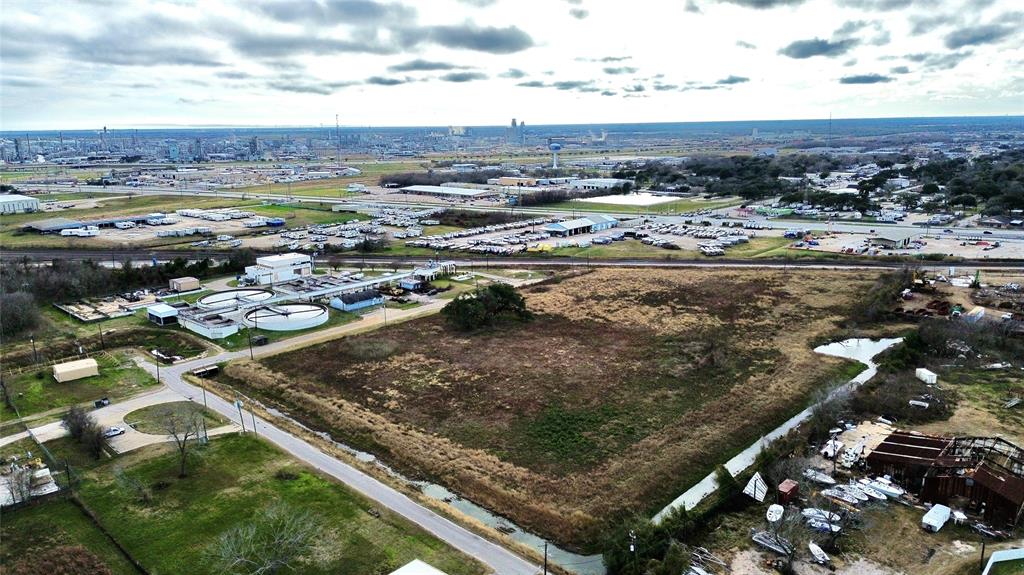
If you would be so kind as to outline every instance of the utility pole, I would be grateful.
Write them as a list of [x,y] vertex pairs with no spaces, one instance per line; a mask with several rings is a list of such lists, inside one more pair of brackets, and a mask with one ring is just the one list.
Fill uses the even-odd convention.
[[250,409],[250,413],[252,421],[252,424],[254,435],[258,435],[256,428],[256,422],[254,412],[251,407]]
[[549,542],[545,541],[544,546],[544,564],[543,575],[547,575],[548,571],[548,543]]
[[105,344],[103,334],[102,325],[101,323],[97,323],[97,325],[101,342],[101,348],[105,350]]
[[32,344],[33,354],[33,363],[38,363],[38,357],[34,336],[30,338]]
[[156,364],[156,375],[157,383],[159,386],[160,382],[160,364],[159,359],[157,359]]
[[238,410],[239,414],[240,422],[242,429],[243,435],[246,431],[243,414],[242,411],[242,403],[240,399],[236,398],[235,405]]

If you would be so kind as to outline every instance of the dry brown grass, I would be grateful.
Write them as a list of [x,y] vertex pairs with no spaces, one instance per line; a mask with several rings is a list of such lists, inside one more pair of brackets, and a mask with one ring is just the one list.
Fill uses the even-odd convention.
[[314,425],[330,428],[335,436],[373,451],[401,469],[418,471],[534,530],[577,548],[592,546],[609,523],[629,512],[656,510],[725,458],[804,406],[809,395],[834,374],[840,362],[813,354],[808,342],[835,329],[854,296],[873,282],[874,272],[714,270],[601,270],[525,290],[529,306],[539,317],[528,324],[470,336],[450,332],[438,317],[267,358],[261,363],[241,362],[230,365],[226,372],[264,398],[282,403]]

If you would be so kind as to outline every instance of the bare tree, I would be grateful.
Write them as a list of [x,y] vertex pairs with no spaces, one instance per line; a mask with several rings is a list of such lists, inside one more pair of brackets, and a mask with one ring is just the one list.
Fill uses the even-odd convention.
[[80,440],[89,425],[93,420],[91,416],[80,406],[74,405],[66,412],[62,418],[62,426],[66,428],[70,436],[76,440]]
[[132,495],[139,503],[146,504],[152,502],[152,491],[140,480],[135,476],[130,474],[121,467],[114,468],[114,477],[117,484],[123,489]]
[[206,551],[207,560],[213,564],[219,573],[237,575],[269,575],[277,573],[284,569],[293,569],[295,563],[307,557],[314,544],[314,538],[321,528],[319,523],[309,512],[293,510],[283,503],[277,503],[264,510],[249,522],[238,525],[221,535]]
[[19,465],[13,467],[11,474],[8,476],[9,488],[14,503],[21,503],[29,501],[31,497],[31,484],[33,473],[32,469]]
[[189,441],[197,439],[202,427],[202,413],[194,406],[189,404],[182,409],[165,408],[160,413],[160,419],[163,423],[164,430],[172,437],[178,452],[179,460],[179,477],[187,477],[186,468],[188,453]]
[[808,538],[808,532],[804,525],[803,517],[799,510],[790,507],[786,509],[782,519],[770,529],[777,537],[789,543],[785,548],[787,552],[783,557],[783,562],[780,571],[784,573],[793,573],[793,561],[799,549],[805,549]]

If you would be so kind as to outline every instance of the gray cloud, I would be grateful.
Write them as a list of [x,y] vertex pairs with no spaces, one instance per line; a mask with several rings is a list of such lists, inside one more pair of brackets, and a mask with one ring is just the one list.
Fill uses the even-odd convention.
[[579,8],[570,9],[569,14],[574,18],[581,20],[587,18],[589,15],[589,11],[585,9]]
[[[843,40],[848,39],[859,40],[859,37],[864,37],[866,42],[873,45],[880,46],[889,43],[891,39],[891,35],[884,27],[881,21],[875,20],[870,21],[860,20],[855,21],[847,21],[833,33],[833,40]],[[874,33],[870,38],[867,38],[866,30],[872,29]]]
[[922,5],[934,5],[938,3],[934,0],[839,0],[838,3],[841,6],[866,10],[879,11],[888,11],[900,9],[908,7],[916,3]]
[[637,84],[630,86],[623,87],[623,91],[629,93],[638,93],[645,92],[646,90],[645,86],[641,84]]
[[905,66],[898,66],[890,68],[889,72],[892,74],[897,74],[901,75],[910,73],[909,67]]
[[739,40],[737,41],[736,42],[736,46],[747,49],[757,49],[757,46],[751,43],[745,41]]
[[866,84],[887,83],[894,80],[890,77],[885,76],[878,74],[863,74],[861,75],[853,75],[840,78],[839,83],[842,84]]
[[607,56],[600,59],[599,61],[603,63],[620,62],[630,60],[632,59],[632,56]]
[[281,22],[309,22],[321,24],[370,24],[408,21],[416,18],[416,9],[401,4],[378,2],[370,0],[331,0],[327,2],[320,2],[316,0],[291,0],[284,2],[273,0],[264,0],[250,4],[257,12]]
[[921,15],[915,15],[908,17],[911,24],[910,34],[916,36],[925,34],[930,32],[937,28],[952,24],[957,21],[957,16],[950,14],[938,14],[929,16]]
[[632,67],[603,67],[603,72],[607,74],[612,75],[631,74],[636,72],[638,68]]
[[719,0],[720,2],[724,2],[755,9],[770,9],[783,6],[794,6],[803,4],[805,0]]
[[220,71],[215,73],[214,75],[221,78],[228,79],[245,79],[253,77],[251,74],[241,71],[231,70],[229,71]]
[[807,40],[801,40],[793,42],[779,50],[778,53],[796,59],[804,59],[817,56],[836,57],[845,54],[860,43],[855,39],[846,39],[833,41],[817,38]]
[[719,85],[731,85],[749,82],[749,78],[735,75],[731,75],[727,77],[719,80],[715,83]]
[[699,14],[703,13],[700,7],[694,0],[687,0],[684,9],[687,12]]
[[314,83],[298,81],[275,81],[267,82],[266,86],[271,89],[286,92],[307,94],[330,95],[339,89],[359,84],[358,82],[346,81],[334,82]]
[[516,79],[525,77],[527,74],[523,71],[515,68],[511,68],[506,71],[499,74],[499,77]]
[[396,78],[376,76],[373,76],[366,79],[365,84],[384,86],[393,86],[407,83],[412,80],[408,78]]
[[480,8],[490,6],[496,3],[497,0],[457,0],[464,4]]
[[429,71],[436,71],[460,69],[462,67],[446,62],[430,61],[422,59],[416,59],[387,67],[390,72],[406,72]]
[[430,41],[448,48],[466,49],[496,54],[508,54],[518,52],[531,47],[535,44],[529,35],[517,27],[511,26],[502,28],[492,27],[479,27],[471,23],[459,25],[447,25],[426,27],[412,33],[423,33]]
[[654,90],[659,91],[669,91],[678,89],[678,86],[673,84],[655,84],[653,87]]
[[483,80],[488,79],[488,75],[480,72],[451,72],[440,76],[440,80],[448,82],[461,83],[479,80]]
[[527,81],[523,82],[517,84],[517,86],[524,87],[537,88],[541,88],[547,86],[544,82],[536,80]]
[[948,70],[954,68],[974,54],[971,50],[966,51],[941,54],[937,53],[919,53],[906,55],[905,58],[909,61],[922,64],[926,69],[933,70]]
[[954,49],[958,49],[962,47],[994,43],[999,41],[1013,33],[1017,28],[1013,26],[1000,23],[961,28],[949,33],[945,36],[944,43],[947,48]]
[[603,96],[615,96],[617,92],[609,90],[605,90],[601,92],[602,97]]
[[592,81],[586,80],[587,81],[579,80],[574,80],[570,81],[555,81],[549,85],[559,90],[574,90],[586,87],[592,84]]

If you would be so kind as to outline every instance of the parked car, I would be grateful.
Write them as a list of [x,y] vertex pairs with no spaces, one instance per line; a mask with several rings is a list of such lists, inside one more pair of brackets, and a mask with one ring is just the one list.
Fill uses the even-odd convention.
[[126,432],[126,429],[122,427],[118,427],[114,426],[116,427],[111,427],[106,429],[103,434],[105,438],[110,438],[122,435]]

